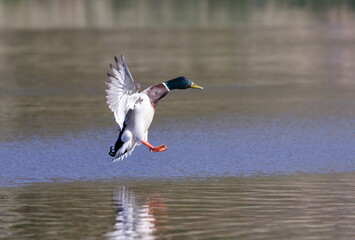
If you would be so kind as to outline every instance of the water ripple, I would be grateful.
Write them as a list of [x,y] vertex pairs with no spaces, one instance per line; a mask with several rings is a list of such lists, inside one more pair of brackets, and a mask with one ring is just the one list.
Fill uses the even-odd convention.
[[334,173],[332,174],[305,174],[286,176],[254,177],[238,177],[193,179],[145,181],[137,181],[123,180],[119,182],[85,182],[38,184],[28,186],[0,188],[0,206],[1,212],[0,237],[4,239],[62,239],[75,238],[96,239],[100,238],[111,239],[233,239],[305,239],[348,239],[355,236],[353,229],[355,218],[352,214],[355,210],[355,193],[354,189],[355,175],[351,173]]

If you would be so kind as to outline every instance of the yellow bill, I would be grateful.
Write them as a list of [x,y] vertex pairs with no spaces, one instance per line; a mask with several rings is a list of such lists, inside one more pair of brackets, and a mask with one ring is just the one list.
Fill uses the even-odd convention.
[[192,82],[190,86],[191,88],[200,89],[204,89],[204,88]]

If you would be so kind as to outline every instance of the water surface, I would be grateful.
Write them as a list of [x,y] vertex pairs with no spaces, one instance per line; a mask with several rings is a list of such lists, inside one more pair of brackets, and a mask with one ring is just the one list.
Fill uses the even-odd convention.
[[349,173],[336,174],[298,175],[272,177],[206,178],[202,179],[190,178],[153,181],[128,179],[120,182],[81,182],[54,184],[41,184],[12,188],[4,188],[0,189],[2,215],[0,229],[0,236],[4,239],[237,239],[322,239],[351,239],[355,233],[353,228],[355,221],[352,213],[355,209],[354,192],[354,173]]

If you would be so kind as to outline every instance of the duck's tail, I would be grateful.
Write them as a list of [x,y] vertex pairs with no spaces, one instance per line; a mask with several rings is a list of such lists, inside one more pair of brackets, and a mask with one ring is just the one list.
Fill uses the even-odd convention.
[[[131,141],[124,143],[122,146],[116,153],[113,157],[115,157],[111,160],[115,162],[118,161],[119,161],[125,158],[126,157],[130,156],[134,149],[137,144],[131,140]],[[111,149],[110,148],[110,153],[109,153],[112,157],[111,153]]]
[[[117,139],[114,148],[112,145],[110,148],[109,155],[113,157],[114,157],[112,161],[119,161],[130,155],[134,149],[137,144],[132,138],[130,132],[125,132],[124,134],[125,127],[124,125],[124,128],[121,130]],[[126,136],[129,135],[131,136]]]

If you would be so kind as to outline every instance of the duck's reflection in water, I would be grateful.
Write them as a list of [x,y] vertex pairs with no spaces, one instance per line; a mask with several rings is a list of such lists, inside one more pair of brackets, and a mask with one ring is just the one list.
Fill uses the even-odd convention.
[[114,206],[116,209],[116,220],[113,228],[114,230],[104,235],[109,239],[113,240],[126,239],[124,240],[133,239],[155,239],[157,235],[158,229],[156,225],[157,221],[155,214],[160,214],[164,213],[166,208],[163,197],[152,195],[145,198],[141,204],[137,200],[132,190],[125,187],[121,187],[114,193]]

